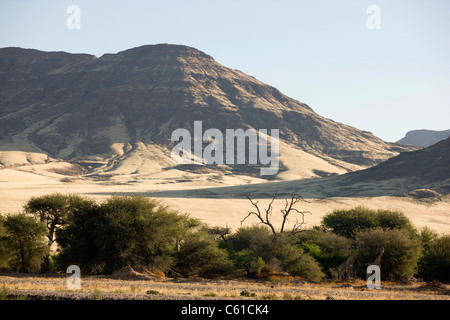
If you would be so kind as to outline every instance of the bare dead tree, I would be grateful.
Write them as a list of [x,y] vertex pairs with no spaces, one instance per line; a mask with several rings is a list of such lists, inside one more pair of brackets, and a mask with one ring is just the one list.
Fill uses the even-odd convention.
[[[279,233],[285,232],[286,222],[289,222],[289,216],[294,213],[298,213],[301,217],[301,221],[297,218],[289,234],[295,234],[301,231],[302,227],[305,223],[304,217],[306,213],[312,214],[308,211],[301,211],[294,207],[298,202],[304,200],[298,192],[294,192],[290,194],[290,199],[285,199],[285,205],[284,209],[281,209],[282,219],[281,227]],[[268,226],[271,230],[274,235],[278,234],[272,222],[273,203],[279,194],[277,190],[275,194],[270,202],[267,208],[262,209],[258,206],[259,201],[253,201],[251,197],[251,193],[246,196],[256,210],[257,211],[250,211],[246,217],[241,221],[241,225],[245,220],[251,216],[256,216],[261,223]]]

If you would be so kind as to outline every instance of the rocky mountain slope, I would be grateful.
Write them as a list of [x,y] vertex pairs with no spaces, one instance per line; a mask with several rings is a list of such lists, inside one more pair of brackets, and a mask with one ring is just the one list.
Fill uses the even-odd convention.
[[[176,166],[169,156],[174,143],[170,140],[172,131],[180,127],[192,131],[194,121],[203,121],[203,128],[217,128],[223,132],[227,129],[280,129],[280,149],[281,169],[278,176],[284,179],[308,178],[346,172],[371,166],[394,156],[403,151],[413,150],[418,148],[383,141],[372,134],[320,116],[308,106],[284,95],[278,90],[242,72],[224,67],[207,54],[187,46],[162,44],[144,46],[123,51],[116,54],[106,54],[98,58],[87,54],[72,54],[61,52],[44,52],[30,49],[12,48],[0,48],[0,166],[11,166],[46,163],[54,159],[78,164],[75,169],[85,174],[152,174],[173,168],[183,171],[199,168]],[[254,175],[254,168],[225,165],[208,169],[228,174]]]
[[406,136],[399,140],[396,143],[413,145],[421,147],[427,147],[436,143],[440,141],[444,140],[450,136],[450,129],[448,130],[437,131],[433,130],[427,130],[414,130],[407,132]]
[[412,152],[406,152],[399,155],[375,166],[362,171],[350,173],[348,175],[352,181],[358,182],[365,181],[379,181],[393,179],[408,179],[409,183],[419,186],[437,187],[438,184],[446,181],[449,188],[445,191],[450,193],[450,136],[448,138],[424,149]]

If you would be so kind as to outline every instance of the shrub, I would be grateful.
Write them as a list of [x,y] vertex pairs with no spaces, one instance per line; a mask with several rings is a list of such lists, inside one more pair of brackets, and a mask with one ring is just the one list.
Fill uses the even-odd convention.
[[231,236],[231,242],[233,246],[233,250],[240,251],[250,249],[254,252],[256,256],[260,256],[264,253],[266,249],[270,244],[272,240],[272,234],[268,228],[261,225],[246,227],[242,227],[237,230],[236,233]]
[[407,217],[402,213],[398,211],[380,210],[373,210],[359,206],[348,210],[336,210],[324,216],[322,220],[322,225],[336,234],[342,236],[350,238],[354,238],[358,232],[379,228],[386,230],[391,229],[400,229],[405,230],[412,235],[416,235],[417,232]]
[[8,298],[8,290],[5,285],[4,283],[3,286],[1,290],[0,291],[0,301],[7,300]]
[[261,298],[263,300],[278,300],[278,299],[277,295],[273,293],[269,293],[269,294],[262,295]]
[[398,211],[393,211],[380,209],[375,212],[377,222],[377,226],[385,230],[388,229],[393,229],[404,230],[413,236],[418,234],[417,230],[414,227],[411,222],[402,212]]
[[297,238],[305,253],[309,254],[317,260],[324,271],[329,278],[333,278],[337,275],[334,270],[351,254],[353,242],[349,239],[318,228],[314,228],[298,234]]
[[205,297],[217,297],[217,293],[213,292],[209,292],[202,295]]
[[103,292],[100,290],[96,288],[93,291],[90,299],[93,300],[102,300],[103,298]]
[[274,234],[265,226],[252,226],[238,229],[236,233],[230,237],[233,245],[234,254],[232,256],[237,268],[245,268],[250,276],[263,275],[262,271],[266,269],[274,272],[275,270],[288,272],[292,275],[300,276],[317,281],[321,280],[324,276],[317,261],[309,255],[304,253],[301,247],[296,244],[297,238],[293,235],[287,232]]
[[379,253],[381,248],[384,248],[384,253],[381,260],[381,275],[382,279],[393,280],[401,276],[409,276],[415,274],[422,248],[419,236],[412,236],[405,230],[392,229],[384,230],[379,228],[377,229],[364,231],[357,234],[357,240],[360,250],[355,263],[359,275],[365,279],[366,267],[374,262]]
[[99,206],[99,210],[104,222],[103,228],[99,230],[99,235],[97,242],[101,253],[107,253],[101,256],[106,265],[105,272],[112,272],[128,265],[132,266],[139,265],[146,266],[151,269],[168,270],[173,262],[173,255],[177,241],[189,225],[186,221],[188,217],[170,209],[151,199],[137,196],[133,197],[123,197],[113,196]]
[[275,275],[276,272],[276,268],[273,266],[270,265],[266,265],[261,269],[260,273],[263,278],[269,278],[274,275]]
[[230,236],[230,241],[231,247],[228,247],[230,254],[236,268],[240,269],[242,268],[246,270],[249,276],[256,276],[266,264],[262,256],[266,254],[266,251],[271,244],[272,234],[267,227],[260,225],[256,226],[239,228],[236,233]]
[[437,280],[445,282],[450,282],[450,236],[444,236],[438,237],[430,241],[421,260],[419,264],[419,274],[423,279],[428,280]]
[[429,248],[433,240],[437,239],[439,236],[438,234],[429,228],[425,226],[420,231],[420,236],[422,241],[423,247],[425,251]]
[[261,257],[257,257],[256,259],[253,259],[248,262],[246,266],[247,267],[247,271],[250,275],[255,276],[262,276],[261,271],[266,267],[266,263],[265,262]]
[[356,233],[362,230],[367,229],[375,228],[377,223],[376,224],[376,219],[373,211],[363,207],[356,207],[349,210],[336,210],[331,213],[325,215],[322,220],[322,224],[336,234],[346,237],[354,237]]
[[205,277],[212,277],[230,272],[233,268],[233,264],[228,258],[227,251],[218,248],[218,244],[211,235],[201,230],[195,232],[189,233],[181,239],[180,238],[177,251],[175,255],[177,261],[171,269],[185,277],[196,275],[199,275]]
[[323,280],[324,276],[325,276],[316,260],[313,257],[306,253],[304,253],[293,261],[286,267],[286,271],[290,274],[294,276],[298,276],[306,278],[315,281],[319,281]]
[[256,293],[253,293],[246,290],[242,291],[240,294],[240,296],[247,297],[255,297],[257,296]]
[[296,245],[296,238],[286,233],[277,236],[272,242],[271,250],[267,250],[275,259],[279,261],[283,270],[294,276],[300,276],[315,281],[319,281],[323,279],[325,275],[321,270],[319,263],[310,255],[304,252],[300,246]]
[[146,291],[146,294],[153,295],[158,295],[162,294],[158,291],[154,290],[150,290]]

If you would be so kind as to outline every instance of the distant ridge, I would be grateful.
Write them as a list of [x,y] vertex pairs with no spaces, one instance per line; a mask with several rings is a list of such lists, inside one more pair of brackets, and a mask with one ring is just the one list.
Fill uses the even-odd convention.
[[414,145],[421,147],[427,147],[436,143],[443,140],[447,139],[450,135],[450,129],[441,131],[431,130],[421,129],[423,130],[413,130],[408,132],[405,137],[397,141],[397,143],[402,144]]

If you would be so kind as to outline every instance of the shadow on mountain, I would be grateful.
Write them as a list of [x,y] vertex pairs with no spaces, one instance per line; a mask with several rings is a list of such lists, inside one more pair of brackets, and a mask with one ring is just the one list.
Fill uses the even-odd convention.
[[[272,198],[276,192],[279,198],[287,197],[294,192],[299,192],[304,199],[312,198],[316,199],[338,197],[368,197],[391,196],[410,196],[416,199],[422,197],[432,197],[439,199],[441,195],[446,195],[450,193],[450,137],[429,147],[416,151],[403,153],[371,168],[345,174],[313,179],[241,185],[236,186],[178,190],[162,191],[150,191],[141,195],[162,198],[245,198],[249,193],[254,198]],[[420,193],[416,190],[425,190]]]

